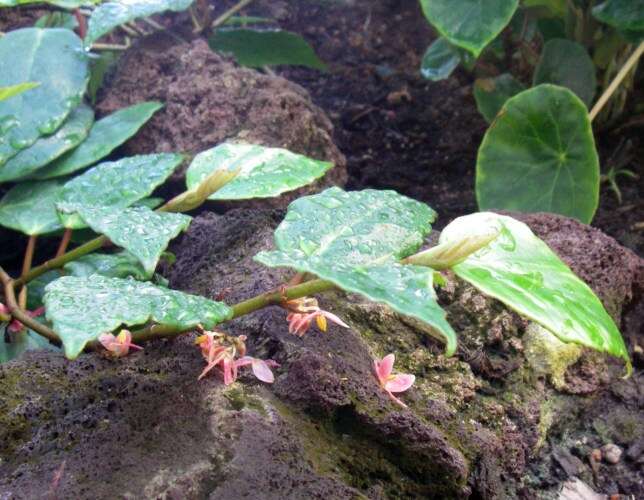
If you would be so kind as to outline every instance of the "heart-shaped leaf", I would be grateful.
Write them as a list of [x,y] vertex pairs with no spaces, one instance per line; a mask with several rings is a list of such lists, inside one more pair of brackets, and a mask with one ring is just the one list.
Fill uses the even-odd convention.
[[518,5],[518,0],[419,0],[426,18],[435,27],[437,31],[451,43],[469,51],[477,57],[486,45],[496,37],[510,21]]
[[70,359],[75,359],[88,342],[94,341],[103,333],[110,332],[122,325],[131,326],[142,325],[150,321],[155,323],[180,329],[188,329],[200,324],[209,329],[232,317],[232,309],[223,303],[138,281],[131,279],[109,278],[97,275],[86,277],[76,277],[68,276],[58,279],[47,286],[44,299],[47,318],[53,325],[53,329],[61,338],[66,356]]
[[510,217],[484,212],[457,218],[444,229],[438,242],[442,243],[493,230],[500,231],[499,236],[488,245],[452,268],[457,275],[488,295],[496,298],[521,314],[540,324],[565,342],[574,342],[622,358],[630,365],[627,349],[618,329],[592,290],[573,273],[542,240],[536,237],[526,225]]
[[105,235],[113,243],[127,250],[140,261],[149,276],[153,273],[161,255],[171,240],[188,227],[192,218],[183,214],[173,213],[155,212],[146,207],[133,207],[124,209],[111,207],[94,207],[60,203],[57,208],[65,212],[77,212],[87,225],[96,232]]
[[18,184],[9,190],[0,201],[0,225],[30,235],[39,235],[49,233],[62,228],[55,205],[59,198],[64,186],[63,182],[58,180],[49,181],[29,181]]
[[177,12],[185,10],[192,4],[193,0],[130,0],[128,1],[113,1],[102,3],[94,9],[89,19],[87,34],[85,38],[85,43],[88,47],[102,36],[110,32],[120,25],[138,18],[146,17],[169,10]]
[[262,252],[255,257],[257,261],[272,267],[288,266],[333,282],[341,288],[361,294],[373,300],[387,304],[400,313],[418,318],[438,330],[446,340],[448,354],[452,354],[456,346],[455,333],[445,319],[445,312],[438,306],[432,286],[433,270],[424,267],[403,265],[397,262],[418,249],[431,229],[431,223],[435,218],[435,212],[426,205],[390,191],[367,190],[355,192],[345,192],[338,188],[330,188],[319,194],[298,199],[290,204],[286,217],[275,232],[275,240],[278,251]]
[[279,196],[283,192],[293,190],[306,185],[323,176],[334,165],[329,162],[314,160],[284,149],[263,147],[258,145],[234,144],[226,143],[196,155],[186,173],[186,182],[188,189],[193,190],[205,179],[218,170],[233,172],[238,171],[235,178],[209,197],[210,200],[226,200],[260,198]]
[[644,31],[644,2],[641,0],[607,0],[591,9],[593,16],[599,20],[622,31]]
[[299,65],[321,70],[326,70],[326,66],[318,57],[313,49],[300,35],[288,31],[278,30],[262,31],[251,29],[241,29],[218,29],[209,39],[209,45],[214,50],[233,54],[238,63],[244,66],[259,67],[284,64],[285,65]]
[[5,182],[27,177],[31,174],[80,144],[86,138],[94,118],[94,111],[86,105],[81,105],[73,110],[61,127],[52,135],[40,138],[32,145],[11,158],[0,169],[0,182]]
[[0,87],[0,101],[4,100],[36,87],[40,84],[36,82],[27,82],[23,83],[9,86]]
[[38,86],[13,98],[0,101],[0,166],[17,153],[33,144],[42,135],[49,135],[56,131],[70,113],[80,102],[87,85],[88,73],[88,59],[82,48],[81,40],[70,30],[57,28],[53,29],[25,28],[9,32],[0,39],[0,87],[9,86],[31,81],[41,83]]
[[502,107],[509,98],[524,90],[525,87],[510,74],[504,73],[494,78],[476,79],[473,91],[477,106],[479,111],[488,123],[492,122]]
[[40,170],[34,174],[34,178],[45,179],[67,175],[93,164],[108,156],[111,152],[135,134],[163,105],[157,102],[143,102],[117,111],[97,121],[91,129],[87,138],[80,146],[45,168]]
[[545,44],[542,51],[540,60],[535,69],[533,80],[534,86],[544,83],[550,83],[569,88],[590,108],[596,89],[596,82],[595,67],[586,49],[581,45],[573,41],[564,39],[552,39]]
[[591,222],[598,203],[599,189],[599,163],[587,110],[582,101],[568,89],[547,84],[543,84],[520,93],[508,100],[486,133],[478,152],[476,184],[477,201],[481,210],[500,209],[534,212],[542,211],[553,212],[576,218],[585,223]]
[[421,62],[421,75],[425,78],[434,81],[439,81],[448,78],[461,61],[461,58],[457,48],[444,38],[438,37],[428,48],[425,53]]
[[[177,154],[154,154],[130,157],[114,162],[105,162],[98,165],[66,183],[59,201],[63,204],[104,207],[125,208],[150,195],[156,187],[163,183],[166,179],[182,161],[183,157]],[[65,227],[73,229],[78,229],[86,227],[77,215],[61,214],[61,218]]]
[[[99,275],[107,277],[126,278],[130,276],[137,280],[142,281],[148,280],[151,274],[144,270],[139,260],[130,253],[126,251],[112,254],[104,254],[94,253],[86,255],[65,265],[64,269],[68,275],[79,277],[88,277],[94,275]],[[31,291],[31,282],[28,290]]]

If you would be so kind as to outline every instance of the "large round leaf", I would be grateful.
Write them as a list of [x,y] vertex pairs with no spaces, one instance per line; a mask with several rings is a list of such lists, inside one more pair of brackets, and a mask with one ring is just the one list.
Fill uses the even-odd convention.
[[[149,279],[151,275],[144,270],[139,260],[127,251],[111,254],[94,253],[85,255],[78,259],[68,263],[64,267],[64,271],[69,275],[79,277],[88,277],[94,275],[100,275],[106,277],[126,278],[130,276],[140,281],[145,281]],[[30,281],[29,291],[31,291],[32,286]]]
[[36,172],[33,177],[39,179],[47,179],[67,175],[100,161],[137,132],[152,116],[158,110],[163,106],[159,102],[143,102],[117,111],[97,121],[92,127],[86,140],[77,148],[60,158],[50,165]]
[[66,356],[70,359],[75,359],[88,342],[94,341],[103,333],[112,331],[122,325],[130,326],[141,325],[149,321],[179,329],[189,329],[200,324],[209,329],[232,317],[232,310],[226,304],[209,300],[203,297],[191,295],[131,279],[108,278],[100,275],[94,275],[87,277],[75,277],[69,276],[58,279],[47,286],[44,298],[47,319],[52,322],[54,330],[61,338]]
[[510,74],[504,73],[494,78],[476,79],[473,91],[478,110],[490,124],[495,118],[500,110],[508,99],[526,88]]
[[39,136],[52,134],[58,129],[72,109],[78,105],[86,88],[88,77],[88,58],[82,48],[82,42],[72,31],[65,29],[51,29],[25,28],[9,32],[0,39],[0,87],[32,81],[41,83],[37,87],[6,100],[0,101],[0,166],[4,164],[8,159],[35,142]]
[[552,85],[545,84],[525,91],[508,100],[486,133],[478,153],[476,181],[476,194],[480,209],[503,209],[527,212],[548,211],[576,218],[585,223],[590,222],[597,207],[599,192],[599,163],[586,106],[570,90]]
[[[63,190],[59,201],[63,204],[70,204],[91,207],[95,206],[104,207],[125,208],[150,195],[156,187],[163,183],[167,178],[182,161],[183,157],[177,154],[155,154],[130,157],[113,162],[103,162],[68,182]],[[86,227],[78,215],[60,214],[65,228],[78,229]]]
[[52,180],[50,181],[30,181],[21,183],[15,186],[7,192],[0,202],[0,225],[30,235],[39,235],[49,233],[62,228],[55,205],[59,198],[64,186],[63,181]]
[[538,85],[544,83],[550,83],[569,88],[590,108],[596,89],[596,80],[595,67],[586,49],[581,45],[573,41],[564,39],[552,39],[547,42],[544,47],[533,77],[533,85]]
[[8,86],[0,87],[0,101],[13,97],[21,93],[34,88],[40,84],[36,82],[26,82],[20,84],[12,85]]
[[426,17],[442,36],[452,43],[469,51],[478,57],[484,47],[494,39],[505,27],[510,21],[518,5],[518,0],[420,0],[423,11]]
[[319,194],[298,199],[290,204],[286,217],[274,233],[277,251],[262,252],[255,257],[257,261],[272,267],[291,267],[301,272],[308,272],[330,281],[345,290],[358,293],[374,301],[385,303],[400,313],[417,318],[437,330],[447,343],[447,353],[452,354],[456,347],[456,334],[445,319],[445,313],[437,303],[433,287],[433,270],[424,267],[399,264],[397,260],[410,255],[422,245],[425,236],[430,232],[435,213],[427,206],[391,191],[366,190],[355,192],[345,192],[338,188],[330,188]]
[[27,177],[31,174],[80,144],[86,138],[94,118],[94,111],[86,105],[79,105],[69,116],[62,126],[52,135],[40,138],[32,145],[11,158],[0,169],[0,183]]
[[485,234],[494,230],[499,230],[499,236],[488,245],[452,268],[457,275],[490,296],[497,298],[513,309],[545,327],[563,341],[576,343],[623,358],[630,365],[627,349],[615,324],[591,289],[577,277],[571,271],[546,244],[534,235],[528,226],[510,217],[484,212],[457,218],[441,232],[439,242],[443,243],[478,234]]
[[607,0],[593,8],[592,12],[595,17],[601,21],[610,25],[622,31],[644,31],[644,0]]
[[212,200],[226,200],[260,198],[279,196],[283,192],[293,190],[306,185],[323,176],[334,165],[329,162],[314,160],[281,148],[269,148],[257,145],[235,144],[226,143],[196,155],[186,173],[186,182],[188,189],[193,190],[204,180],[216,171],[238,171],[235,178],[208,198]]
[[99,5],[91,14],[88,24],[88,30],[85,39],[85,43],[89,46],[102,36],[108,33],[120,25],[138,18],[145,17],[168,10],[175,11],[175,12],[185,10],[190,6],[193,0],[129,0],[127,1],[120,1],[106,2]]

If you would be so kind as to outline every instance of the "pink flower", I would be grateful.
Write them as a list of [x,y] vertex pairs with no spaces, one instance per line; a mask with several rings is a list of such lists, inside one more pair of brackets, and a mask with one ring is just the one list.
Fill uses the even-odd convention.
[[319,308],[317,300],[313,298],[303,297],[303,298],[286,301],[282,305],[290,312],[287,316],[287,320],[289,324],[289,333],[302,337],[309,329],[312,321],[315,319],[317,326],[321,331],[326,332],[327,328],[327,319],[345,328],[350,327],[337,316],[329,312]]
[[237,368],[249,365],[251,365],[252,371],[256,378],[267,383],[274,383],[274,376],[271,370],[271,367],[279,367],[278,363],[272,360],[263,360],[249,356],[245,356],[234,362]]
[[[24,325],[19,320],[13,319],[7,328],[10,333],[18,333],[24,329]],[[33,311],[25,311],[29,316],[33,318],[41,316],[45,312],[45,308],[41,306]],[[0,313],[11,316],[11,314],[8,307],[1,303],[0,304]]]
[[401,374],[391,375],[395,359],[394,354],[389,354],[380,361],[374,360],[375,374],[381,386],[387,393],[392,400],[406,408],[408,407],[399,399],[392,394],[407,391],[413,384],[415,380],[415,376],[410,374]]
[[128,354],[130,348],[140,350],[144,349],[142,347],[132,343],[132,335],[130,331],[124,329],[116,336],[110,333],[101,334],[98,339],[105,349],[110,352],[113,357],[122,357]]

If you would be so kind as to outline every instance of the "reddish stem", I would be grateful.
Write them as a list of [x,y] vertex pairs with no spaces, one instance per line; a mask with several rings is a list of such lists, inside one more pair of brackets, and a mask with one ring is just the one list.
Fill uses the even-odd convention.
[[74,15],[78,23],[78,33],[80,38],[83,39],[85,38],[87,31],[87,23],[85,17],[81,12],[80,9],[76,9],[75,11],[74,9]]

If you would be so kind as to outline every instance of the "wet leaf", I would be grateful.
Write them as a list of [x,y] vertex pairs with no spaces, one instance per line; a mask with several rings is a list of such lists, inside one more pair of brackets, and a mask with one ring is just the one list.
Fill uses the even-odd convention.
[[564,342],[572,342],[620,357],[630,364],[626,347],[618,329],[592,290],[571,271],[544,242],[535,236],[527,225],[509,217],[487,212],[457,218],[442,231],[439,239],[441,243],[492,230],[500,230],[500,235],[487,246],[452,268],[457,275],[488,295],[500,300],[514,310],[545,327]]
[[27,82],[10,86],[0,87],[0,101],[4,100],[36,87],[40,84],[36,82]]
[[640,0],[607,0],[591,9],[593,16],[599,20],[622,31],[644,31],[644,1]]
[[475,82],[473,91],[477,106],[479,111],[489,124],[492,122],[502,107],[509,98],[524,90],[525,87],[510,74],[504,73],[494,78],[478,79]]
[[33,144],[8,160],[0,169],[0,183],[25,178],[57,158],[76,147],[86,138],[94,118],[94,113],[92,109],[82,104],[71,113],[63,124],[54,134],[40,138]]
[[477,57],[486,45],[492,41],[509,23],[518,5],[518,0],[420,0],[421,5],[425,16],[438,32],[450,42],[471,52]]
[[146,207],[137,207],[125,208],[80,206],[61,203],[57,207],[64,212],[77,212],[86,224],[93,230],[106,236],[112,243],[125,249],[140,261],[146,273],[151,276],[155,269],[161,255],[171,241],[189,226],[192,218],[183,214],[173,213],[155,212]]
[[596,83],[595,67],[586,49],[581,45],[573,41],[564,39],[552,39],[546,43],[542,51],[540,60],[535,69],[533,80],[534,86],[544,83],[550,83],[565,87],[571,90],[590,108],[596,89]]
[[[139,281],[145,281],[151,278],[151,274],[145,271],[137,258],[127,251],[123,251],[118,253],[108,254],[93,253],[82,257],[65,265],[64,270],[69,275],[77,277],[88,277],[94,275],[100,275],[105,277],[126,278],[130,276]],[[29,289],[31,291],[31,282]]]
[[421,73],[424,78],[434,81],[438,81],[448,78],[461,61],[461,59],[457,48],[451,44],[443,37],[438,37],[428,48],[425,53],[421,62]]
[[9,32],[0,39],[0,87],[14,85],[25,82],[39,82],[40,85],[11,99],[0,101],[0,166],[17,153],[33,144],[42,135],[49,135],[55,132],[71,112],[80,102],[87,85],[88,71],[88,59],[82,48],[81,40],[70,30],[58,28],[54,29],[25,28]]
[[0,201],[0,225],[30,235],[39,235],[49,233],[63,228],[54,205],[58,201],[64,185],[62,181],[53,180],[49,181],[29,181],[18,184],[9,190]]
[[119,2],[113,1],[100,4],[93,11],[88,22],[88,30],[85,39],[85,43],[88,47],[102,36],[110,32],[122,24],[139,18],[146,17],[169,10],[176,12],[182,11],[189,8],[194,0],[129,0]]
[[520,93],[508,100],[486,133],[478,152],[476,186],[477,201],[481,210],[500,209],[528,212],[547,211],[573,217],[585,223],[590,222],[597,207],[599,191],[599,164],[587,110],[583,102],[568,89],[547,84],[543,84]]
[[87,138],[80,146],[59,159],[50,165],[36,173],[34,177],[40,179],[47,179],[67,175],[93,164],[108,156],[111,152],[135,134],[163,105],[157,102],[143,102],[117,111],[97,121],[91,129]]
[[27,289],[27,309],[33,311],[43,306],[43,298],[45,287],[51,282],[59,278],[63,275],[60,270],[56,269],[47,272],[29,282]]
[[282,193],[304,186],[323,176],[334,164],[316,160],[278,148],[269,148],[257,145],[233,144],[226,143],[209,150],[199,153],[193,160],[186,173],[186,181],[188,189],[195,189],[199,184],[216,170],[239,171],[235,178],[209,197],[210,200],[224,200],[262,198],[278,196]]
[[151,322],[180,329],[188,329],[200,324],[211,330],[215,325],[232,317],[232,310],[226,304],[209,300],[203,297],[191,295],[131,279],[108,278],[100,275],[86,277],[77,277],[67,276],[59,279],[46,286],[45,303],[47,319],[52,322],[54,330],[62,339],[66,356],[70,359],[75,359],[80,353],[88,342],[96,340],[100,334],[113,331],[122,325],[130,326],[141,325]]
[[90,67],[90,77],[87,91],[88,97],[92,105],[94,105],[96,101],[96,97],[99,90],[103,85],[106,76],[113,66],[114,67],[119,58],[116,52],[112,51],[102,51],[98,57],[91,60]]
[[70,10],[85,6],[89,6],[99,2],[92,0],[0,0],[0,7],[11,7],[38,4],[46,4]]
[[6,341],[4,332],[4,328],[0,328],[0,364],[19,358],[26,352],[32,350],[41,350],[45,349],[59,351],[57,347],[49,343],[48,340],[29,329],[25,329],[19,332],[9,334],[11,338],[11,342]]
[[[104,207],[125,208],[150,195],[156,187],[163,183],[166,179],[182,161],[183,157],[177,154],[155,154],[130,157],[114,162],[105,162],[98,165],[66,183],[59,201],[63,204],[70,204],[91,207]],[[65,227],[73,229],[80,229],[86,226],[77,215],[60,214]]]
[[334,283],[343,289],[361,294],[374,301],[386,303],[399,313],[418,318],[439,331],[446,341],[448,354],[452,354],[456,346],[455,333],[445,319],[445,313],[437,303],[432,285],[433,270],[425,267],[398,264],[398,260],[410,255],[422,245],[424,238],[431,230],[431,223],[435,218],[435,212],[426,205],[390,191],[367,190],[354,192],[345,192],[338,188],[330,188],[319,194],[298,199],[290,204],[286,217],[274,233],[277,251],[262,252],[255,257],[257,261],[272,267],[291,267],[301,272],[309,272]]
[[214,50],[226,53],[232,53],[238,63],[244,66],[257,67],[276,65],[298,65],[326,71],[326,65],[319,58],[313,49],[300,35],[288,31],[278,30],[262,31],[251,29],[241,29],[218,29],[209,39],[209,45]]

